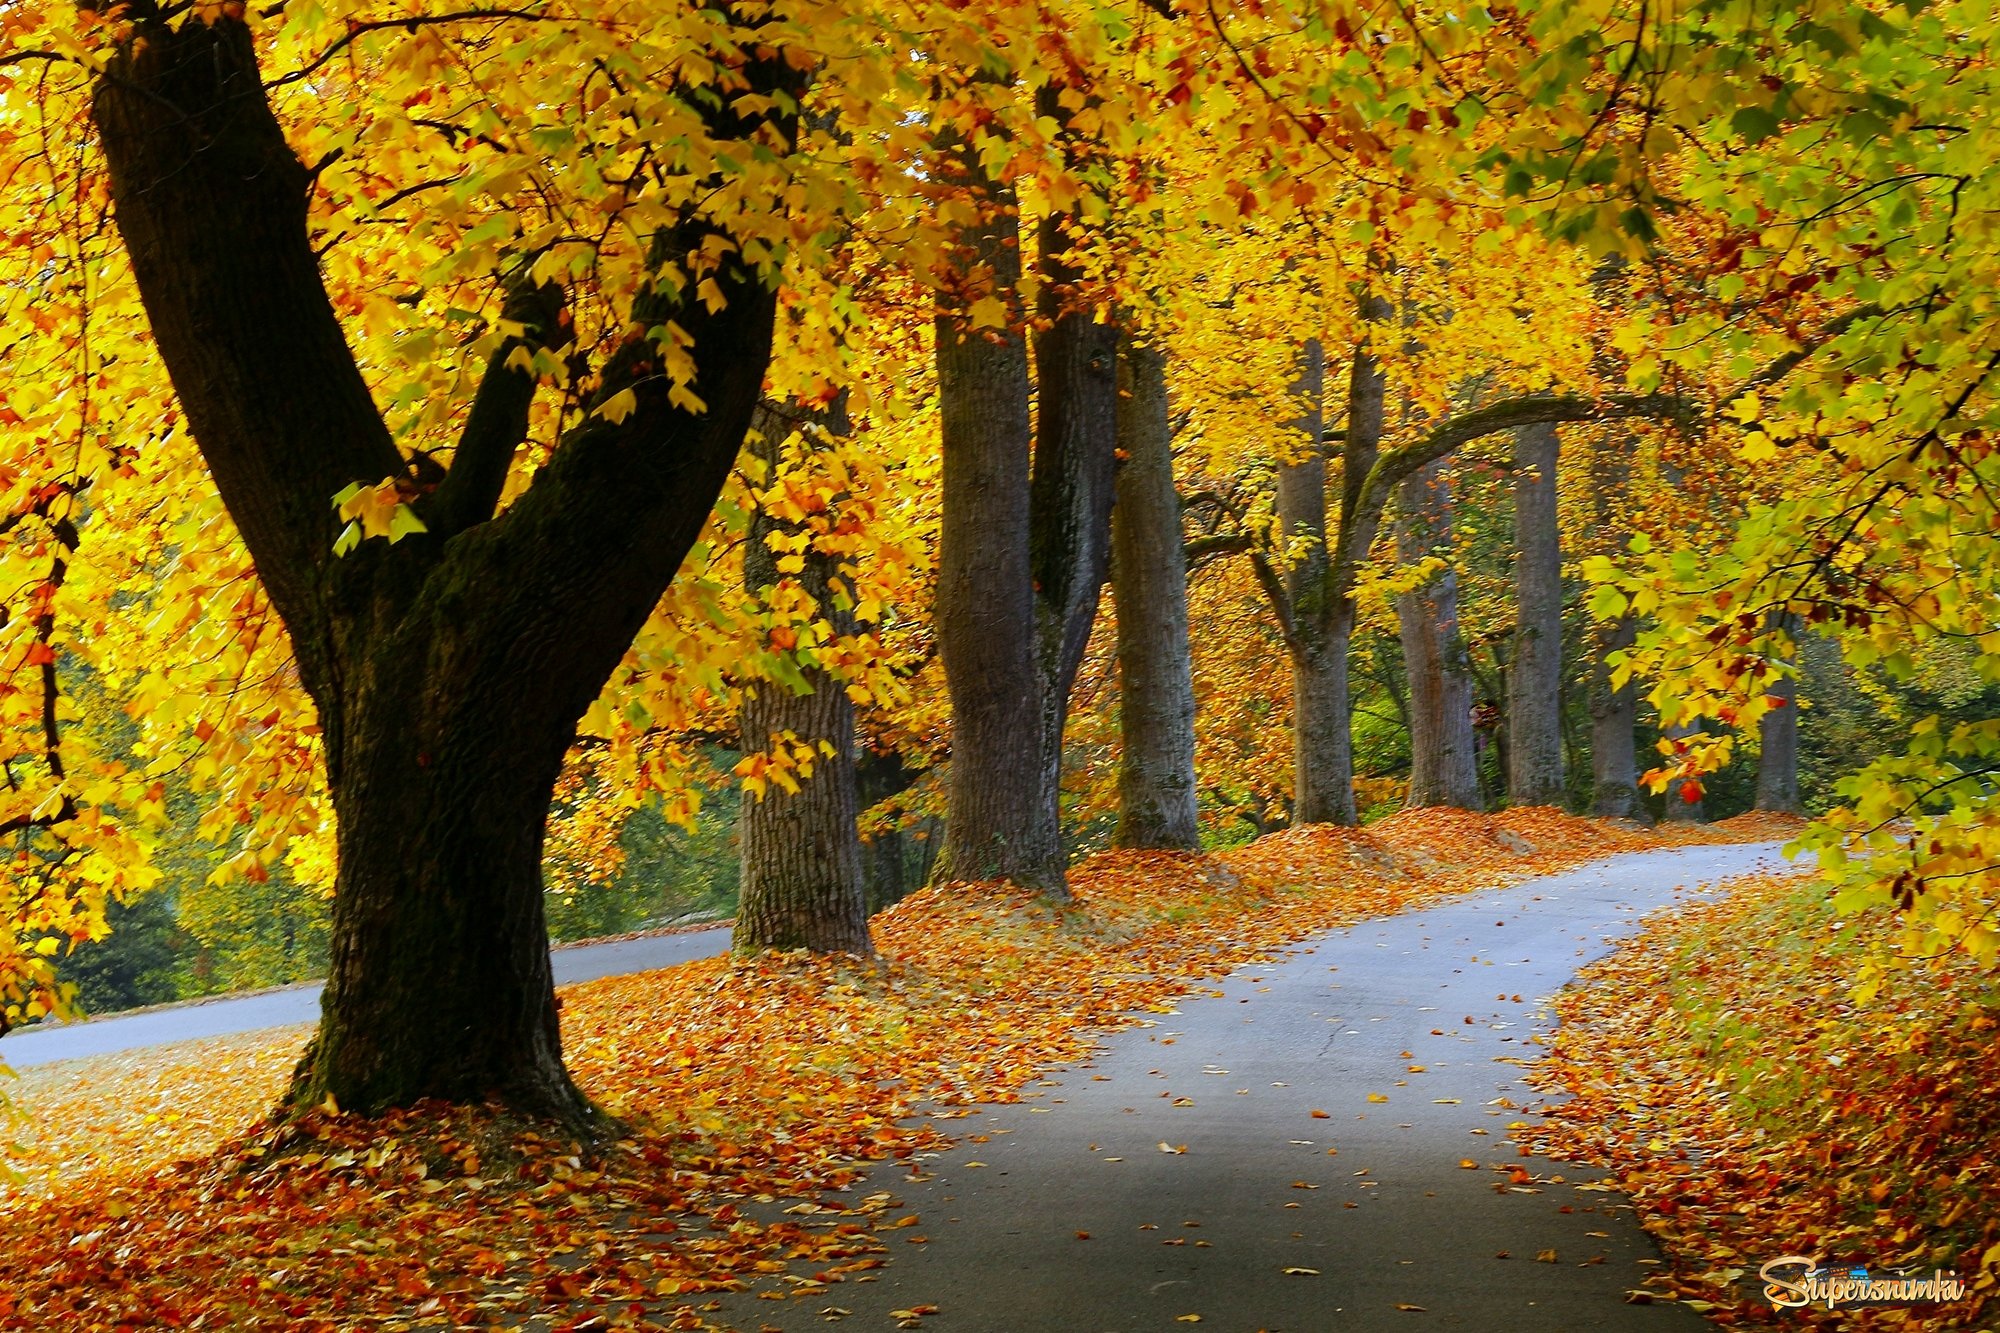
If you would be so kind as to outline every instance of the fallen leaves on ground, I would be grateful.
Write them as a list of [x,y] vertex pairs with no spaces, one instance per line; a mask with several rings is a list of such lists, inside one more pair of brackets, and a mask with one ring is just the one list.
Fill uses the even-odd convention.
[[304,1034],[270,1032],[43,1068],[22,1081],[21,1097],[38,1126],[25,1184],[0,1216],[0,1329],[483,1327],[542,1313],[553,1327],[702,1328],[705,1294],[763,1281],[806,1300],[882,1266],[890,1237],[914,1222],[888,1188],[854,1189],[871,1164],[918,1160],[947,1148],[954,1107],[1012,1099],[1040,1070],[1087,1055],[1097,1034],[1167,1010],[1193,987],[1311,934],[1622,851],[1676,842],[1757,840],[1785,832],[1759,820],[1661,836],[1539,809],[1492,816],[1442,811],[1407,812],[1362,830],[1309,826],[1213,857],[1120,851],[1087,860],[1071,876],[1076,902],[1060,908],[1007,886],[952,884],[926,889],[874,918],[878,961],[771,955],[740,963],[717,959],[567,988],[563,1021],[569,1066],[594,1099],[630,1126],[629,1136],[594,1154],[482,1108],[420,1107],[376,1119],[317,1112],[284,1129],[255,1121],[280,1091]]
[[[1673,910],[1580,977],[1555,1005],[1561,1027],[1531,1082],[1572,1095],[1514,1138],[1539,1154],[1608,1166],[1673,1265],[1654,1285],[1725,1325],[1836,1329],[1947,1329],[1985,1327],[2000,1283],[2000,1216],[1992,1208],[2000,1159],[2000,988],[1962,955],[1914,963],[1867,1005],[1853,1000],[1854,966],[1896,928],[1886,916],[1838,922],[1825,904],[1823,884],[1804,874],[1764,874],[1733,881],[1726,897]],[[1784,1254],[1866,1265],[1873,1271],[1955,1269],[1973,1288],[1965,1302],[1904,1308],[1776,1310],[1762,1296],[1756,1270]]]

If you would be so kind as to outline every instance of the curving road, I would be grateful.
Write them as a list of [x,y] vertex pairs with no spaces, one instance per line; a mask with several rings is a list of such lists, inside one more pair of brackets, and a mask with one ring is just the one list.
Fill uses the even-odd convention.
[[1617,1193],[1575,1188],[1603,1173],[1519,1156],[1506,1127],[1539,1100],[1520,1078],[1549,1019],[1543,1001],[1678,890],[1782,863],[1776,843],[1637,853],[1325,935],[1273,965],[1248,968],[1153,1026],[1111,1035],[1095,1061],[1056,1073],[1025,1091],[1027,1100],[945,1123],[961,1147],[921,1166],[918,1180],[887,1170],[858,1191],[892,1189],[921,1225],[889,1230],[891,1261],[874,1282],[847,1281],[799,1299],[732,1294],[711,1318],[742,1330],[896,1327],[894,1312],[935,1305],[920,1323],[941,1333],[1166,1333],[1195,1323],[1222,1333],[1459,1328],[1494,1333],[1670,1333],[1707,1327],[1685,1306],[1625,1304],[1657,1253]]
[[[0,1063],[15,1069],[181,1041],[319,1021],[321,984],[310,984],[241,996],[223,997],[64,1024],[39,1025],[0,1038]],[[728,926],[647,936],[601,943],[559,947],[550,952],[558,986],[604,977],[647,971],[724,953],[730,947]]]

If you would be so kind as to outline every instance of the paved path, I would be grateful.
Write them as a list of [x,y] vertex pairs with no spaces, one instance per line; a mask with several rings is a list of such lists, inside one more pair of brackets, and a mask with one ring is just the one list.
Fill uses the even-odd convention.
[[[798,1301],[732,1294],[717,1318],[742,1329],[894,1328],[890,1311],[936,1305],[921,1325],[933,1333],[1128,1333],[1188,1329],[1187,1314],[1220,1333],[1457,1327],[1492,1333],[1701,1330],[1706,1324],[1684,1306],[1624,1304],[1657,1254],[1617,1194],[1576,1189],[1602,1172],[1519,1157],[1506,1128],[1536,1098],[1519,1080],[1550,995],[1675,890],[1781,863],[1775,843],[1639,853],[1337,932],[1295,950],[1283,963],[1239,971],[1216,998],[1191,998],[1152,1027],[1112,1035],[1094,1062],[1061,1071],[1026,1091],[1028,1101],[947,1123],[961,1147],[923,1166],[928,1180],[883,1171],[865,1189],[892,1189],[921,1223],[889,1232],[892,1260],[873,1284],[849,1281]],[[1518,1188],[1508,1183],[1517,1166],[1533,1178]]]
[[[223,997],[132,1014],[21,1030],[0,1040],[0,1063],[15,1069],[187,1040],[319,1021],[321,984],[313,984],[237,997]],[[557,985],[657,969],[727,951],[730,929],[720,928],[658,935],[553,949],[551,955]]]

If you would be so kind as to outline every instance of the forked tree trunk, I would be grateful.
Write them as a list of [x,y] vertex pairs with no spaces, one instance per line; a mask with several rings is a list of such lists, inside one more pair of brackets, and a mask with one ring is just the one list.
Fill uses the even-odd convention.
[[[1755,807],[1759,811],[1792,814],[1803,813],[1798,774],[1799,742],[1797,678],[1786,674],[1769,685],[1765,693],[1782,702],[1760,718],[1760,750]],[[1798,633],[1799,622],[1796,617],[1778,616],[1775,626],[1794,636]]]
[[1155,347],[1128,337],[1119,344],[1121,396],[1117,408],[1118,442],[1125,459],[1118,471],[1112,524],[1120,690],[1121,758],[1119,776],[1120,813],[1113,844],[1122,847],[1192,850],[1199,847],[1198,804],[1195,770],[1195,706],[1189,636],[1186,568],[1179,497],[1174,484],[1165,355]]
[[[946,844],[933,873],[945,879],[1008,879],[1062,901],[1068,898],[1060,814],[1063,741],[1072,685],[1082,661],[1110,563],[1110,524],[1116,464],[1116,331],[1093,317],[1081,290],[1084,274],[1071,255],[1077,220],[1054,214],[1041,223],[1034,404],[1031,412],[1016,198],[960,146],[951,147],[943,170],[980,205],[982,217],[959,231],[953,288],[941,297],[936,337],[945,461],[936,629],[955,711]],[[972,329],[968,311],[978,296],[1000,298],[1007,311],[1004,329]],[[1070,116],[1050,84],[1037,95],[1043,114],[1066,128]]]
[[[1449,565],[1420,587],[1398,596],[1396,605],[1410,693],[1409,721],[1411,768],[1406,804],[1410,809],[1437,806],[1477,809],[1481,805],[1472,714],[1473,682],[1459,623],[1456,572]],[[1441,459],[1421,469],[1401,485],[1396,537],[1399,558],[1408,565],[1433,555],[1452,558],[1451,492]]]
[[[776,298],[751,272],[725,267],[715,278],[728,303],[715,311],[656,290],[634,301],[633,322],[646,329],[673,320],[692,337],[702,415],[683,412],[644,363],[657,352],[640,339],[602,366],[603,396],[630,390],[635,406],[618,424],[596,415],[567,435],[522,495],[495,517],[511,460],[525,435],[535,383],[506,364],[520,348],[555,345],[559,293],[519,285],[506,313],[527,329],[496,349],[443,482],[409,501],[430,528],[393,545],[375,539],[338,558],[333,496],[345,486],[410,475],[360,375],[323,287],[307,228],[308,177],[266,102],[249,31],[239,19],[179,22],[150,0],[139,0],[94,101],[120,228],[160,353],[189,426],[290,639],[322,732],[338,833],[331,964],[319,1030],[287,1094],[295,1108],[325,1101],[365,1113],[427,1097],[491,1098],[583,1130],[598,1119],[563,1067],[543,915],[541,849],[550,796],[579,717],[602,689],[697,535],[741,442],[768,361]],[[711,109],[710,130],[781,148],[793,131],[788,117]],[[779,55],[745,65],[751,91],[797,97],[801,80]],[[693,251],[714,233],[692,220],[654,239],[659,254]]]
[[[745,792],[740,809],[741,892],[732,941],[736,952],[805,949],[820,953],[871,954],[862,852],[857,830],[858,794],[855,755],[855,712],[843,683],[815,664],[803,663],[800,669],[808,688],[804,694],[769,676],[752,683],[738,721],[745,752],[804,744],[815,752],[810,772],[796,775],[798,792],[774,782],[760,795]],[[804,547],[803,568],[796,576],[781,573],[771,537],[797,535],[802,525],[784,523],[761,505],[753,512],[744,550],[744,584],[750,596],[762,598],[788,578],[796,578],[835,638],[854,633],[854,616],[837,605],[832,586],[842,573],[840,562],[814,541]],[[767,463],[767,484],[780,476],[789,424],[775,413],[762,413],[752,450]],[[843,402],[806,428],[838,439],[850,430]]]
[[1561,732],[1562,618],[1561,553],[1557,506],[1558,433],[1553,425],[1536,425],[1516,431],[1515,472],[1517,626],[1509,678],[1508,713],[1508,793],[1510,803],[1517,806],[1562,805],[1566,800]]

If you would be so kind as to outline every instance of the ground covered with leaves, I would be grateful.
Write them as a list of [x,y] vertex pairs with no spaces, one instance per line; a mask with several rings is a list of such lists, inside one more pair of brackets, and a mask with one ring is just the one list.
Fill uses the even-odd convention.
[[879,959],[721,958],[565,990],[565,1049],[580,1083],[631,1132],[594,1152],[481,1109],[422,1107],[376,1119],[322,1112],[285,1127],[264,1122],[306,1034],[293,1028],[30,1070],[15,1092],[27,1112],[24,1176],[0,1207],[0,1328],[703,1328],[707,1294],[776,1273],[807,1298],[845,1281],[869,1281],[896,1244],[921,1242],[920,1225],[868,1171],[945,1148],[954,1107],[1009,1099],[1038,1072],[1085,1055],[1098,1035],[1298,938],[1614,853],[1685,841],[1759,840],[1783,833],[1765,820],[1655,834],[1540,809],[1491,816],[1439,810],[1398,815],[1361,831],[1319,827],[1284,832],[1216,857],[1120,852],[1092,858],[1072,873],[1076,903],[1059,909],[1004,886],[952,884],[927,889],[874,918]]
[[[1795,873],[1747,876],[1716,900],[1670,910],[1583,976],[1558,1002],[1559,1030],[1534,1080],[1573,1095],[1516,1139],[1547,1155],[1610,1166],[1673,1265],[1655,1284],[1722,1324],[1827,1328],[1992,1328],[2000,1274],[2000,985],[1962,954],[1910,962],[1864,1004],[1854,998],[1857,964],[1888,943],[1895,923],[1882,917],[1841,922],[1827,906],[1823,882]],[[1756,1278],[1761,1264],[1786,1254],[1926,1276],[1938,1269],[1955,1270],[1971,1287],[1963,1302],[1902,1308],[1774,1309]]]

